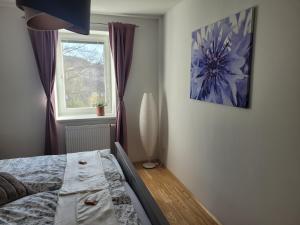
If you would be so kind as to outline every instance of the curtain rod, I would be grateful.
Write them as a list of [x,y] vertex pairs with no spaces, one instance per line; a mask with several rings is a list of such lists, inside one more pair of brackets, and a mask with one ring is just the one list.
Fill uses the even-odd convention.
[[[90,24],[95,24],[98,25],[96,24],[108,26],[108,23],[94,22],[90,22]],[[25,16],[21,16],[21,18],[25,20]],[[134,26],[138,28],[140,26],[136,25]]]
[[[96,24],[108,26],[108,23],[94,22],[90,22],[90,24]],[[21,16],[21,18],[25,20],[25,16]],[[138,28],[140,26],[136,25],[134,26]]]
[[[104,25],[108,26],[108,23],[94,22],[90,22],[90,24],[97,24]],[[137,25],[135,25],[135,27],[140,27]]]

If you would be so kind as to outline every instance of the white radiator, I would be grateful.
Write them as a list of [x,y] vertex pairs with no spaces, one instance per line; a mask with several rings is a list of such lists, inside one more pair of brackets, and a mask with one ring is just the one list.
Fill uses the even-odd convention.
[[110,124],[100,124],[96,125],[92,125],[70,126],[66,126],[65,128],[66,134],[65,132],[66,142],[66,152],[69,153],[85,151],[105,149],[110,148],[111,141],[111,137],[110,132],[111,134]]

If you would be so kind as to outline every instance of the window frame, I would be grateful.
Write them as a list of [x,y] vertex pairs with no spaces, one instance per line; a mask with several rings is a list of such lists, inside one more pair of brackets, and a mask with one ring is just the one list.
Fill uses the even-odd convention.
[[64,66],[63,56],[62,51],[62,41],[77,42],[104,43],[105,65],[104,69],[105,85],[105,92],[109,92],[112,94],[105,94],[105,99],[106,103],[111,102],[105,108],[105,117],[116,117],[116,96],[115,79],[113,67],[112,62],[112,58],[109,45],[109,39],[108,32],[104,31],[91,31],[89,35],[83,35],[75,34],[65,30],[59,31],[57,46],[56,72],[55,87],[56,113],[57,121],[65,117],[71,117],[90,118],[90,116],[96,114],[96,107],[70,108],[66,108],[65,93]]

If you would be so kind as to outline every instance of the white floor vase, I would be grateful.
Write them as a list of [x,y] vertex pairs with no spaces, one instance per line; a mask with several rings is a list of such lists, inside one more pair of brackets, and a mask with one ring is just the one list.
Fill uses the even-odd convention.
[[153,93],[144,93],[143,98],[141,103],[140,114],[140,134],[143,146],[147,156],[148,160],[148,162],[143,164],[143,168],[149,169],[153,168],[158,164],[150,162],[151,158],[153,155],[155,150],[157,138],[158,128],[157,108],[152,94]]

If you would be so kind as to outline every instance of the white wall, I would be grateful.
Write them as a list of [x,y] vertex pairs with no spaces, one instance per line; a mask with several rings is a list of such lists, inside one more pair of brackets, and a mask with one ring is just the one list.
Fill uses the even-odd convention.
[[43,153],[44,138],[45,104],[45,97],[43,88],[40,81],[27,30],[25,29],[23,15],[20,11],[11,7],[5,8],[0,7],[0,90],[0,158],[5,158],[38,155]]
[[[300,87],[299,57],[300,47],[300,2],[296,0],[285,1],[281,0],[246,0],[242,1],[234,0],[186,0],[171,9],[165,16],[164,61],[164,72],[160,78],[161,122],[161,139],[162,157],[165,161],[167,166],[220,221],[225,225],[300,225],[300,220],[300,116]],[[189,99],[189,91],[191,52],[191,31],[216,21],[251,6],[257,6],[257,17],[253,75],[252,82],[251,109],[242,109],[192,100]]]
[[[38,75],[31,45],[24,22],[22,12],[15,7],[0,7],[0,26],[1,30],[0,37],[0,104],[0,158],[8,158],[15,157],[39,155],[43,154],[45,117],[45,98],[42,86]],[[140,103],[144,92],[153,92],[157,101],[158,89],[158,65],[157,56],[158,20],[153,18],[138,18],[107,16],[92,16],[92,21],[106,23],[110,21],[117,21],[136,24],[140,26],[136,30],[133,58],[131,70],[124,98],[127,111],[128,133],[128,145],[130,158],[135,161],[145,159],[145,155],[141,145],[138,123]],[[64,125],[70,125],[104,123],[102,121],[93,121],[58,123],[58,127],[60,152],[64,152]],[[96,26],[97,30],[105,28]]]

